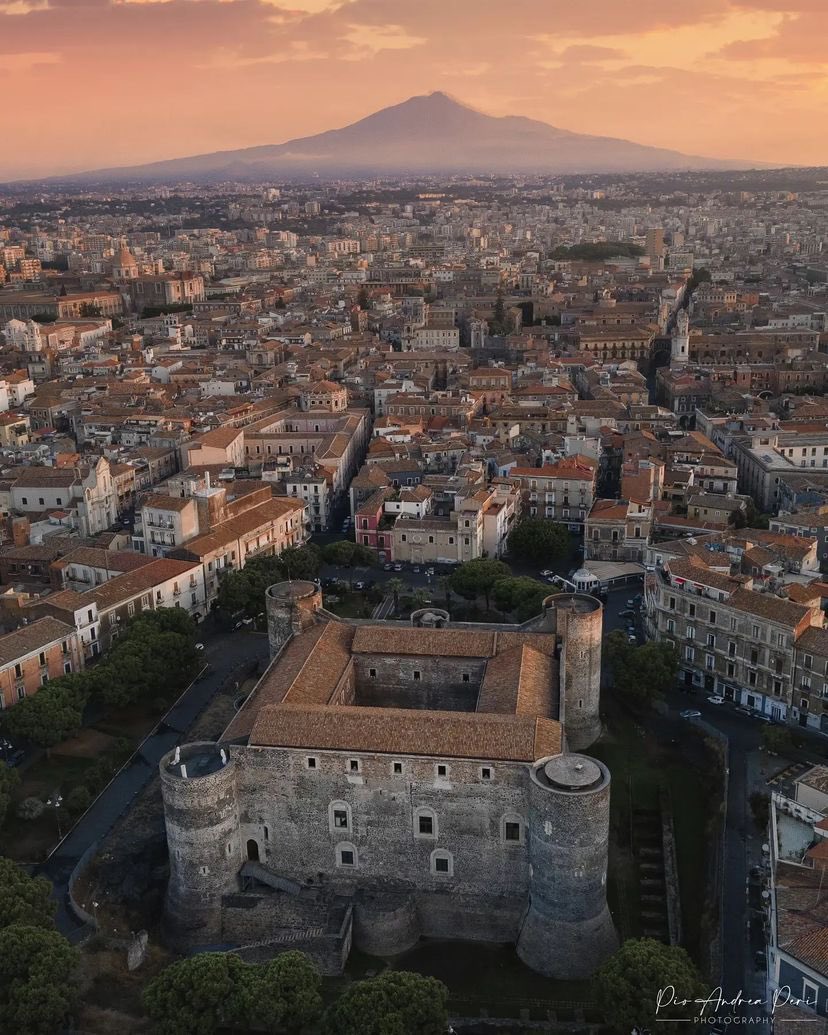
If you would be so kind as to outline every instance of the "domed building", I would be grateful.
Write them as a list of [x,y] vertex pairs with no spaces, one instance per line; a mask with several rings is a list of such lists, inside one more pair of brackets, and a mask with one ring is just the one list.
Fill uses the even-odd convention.
[[304,385],[300,394],[300,407],[302,411],[323,410],[329,412],[342,412],[347,408],[348,400],[347,387],[326,380]]
[[128,281],[138,279],[140,272],[138,264],[125,242],[122,242],[114,262],[112,272],[113,279],[117,281]]

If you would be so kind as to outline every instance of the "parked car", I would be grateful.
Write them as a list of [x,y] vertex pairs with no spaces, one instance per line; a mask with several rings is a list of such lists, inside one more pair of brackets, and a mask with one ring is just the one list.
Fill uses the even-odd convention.
[[390,571],[394,569],[394,565],[390,562],[388,562],[383,565],[383,570],[388,571]]
[[637,605],[637,599],[627,599],[626,604],[627,608],[635,608]]
[[631,645],[637,645],[638,643],[637,636],[633,633],[628,633],[628,643]]
[[557,574],[551,570],[544,570],[539,573],[542,577],[547,578],[555,576]]
[[415,566],[414,568],[413,566],[412,572],[416,574],[419,574],[421,570],[419,566]]
[[205,648],[203,643],[199,642],[195,643],[195,649],[198,651],[203,651]]
[[396,572],[401,572],[403,569],[403,565],[399,563],[397,563],[393,565],[393,570]]
[[433,567],[425,568],[425,575],[431,577],[435,575],[435,570]]
[[620,612],[620,617],[625,617],[629,618],[634,617],[636,613],[634,610],[628,608]]
[[697,710],[691,709],[685,709],[680,712],[680,717],[683,719],[689,719],[696,718],[701,716],[701,712]]
[[353,583],[353,589],[360,591],[365,589],[365,582],[360,580]]
[[708,703],[715,705],[720,705],[724,704],[725,700],[722,696],[718,695],[711,695],[707,697]]

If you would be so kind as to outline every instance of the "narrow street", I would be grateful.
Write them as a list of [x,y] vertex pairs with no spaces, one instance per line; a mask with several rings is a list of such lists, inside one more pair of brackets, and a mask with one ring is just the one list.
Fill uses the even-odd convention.
[[204,658],[209,667],[205,675],[191,684],[143,742],[132,757],[57,846],[38,870],[53,882],[58,908],[56,920],[59,930],[71,940],[79,937],[84,928],[68,905],[68,882],[73,870],[84,854],[106,836],[134,799],[153,777],[164,754],[176,746],[212,697],[242,665],[267,658],[268,646],[266,637],[236,632],[220,633],[208,638],[202,634],[205,645]]

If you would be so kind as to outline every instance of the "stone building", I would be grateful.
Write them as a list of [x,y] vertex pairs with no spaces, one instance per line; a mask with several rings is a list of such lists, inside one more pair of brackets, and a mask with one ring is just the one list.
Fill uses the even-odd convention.
[[372,955],[392,956],[411,948],[421,936],[512,943],[527,966],[552,977],[586,977],[614,951],[618,941],[606,898],[610,776],[604,765],[579,753],[598,737],[602,604],[587,595],[561,594],[546,599],[542,615],[520,627],[452,624],[446,612],[432,609],[413,614],[411,623],[343,621],[323,609],[316,585],[301,582],[275,585],[266,594],[272,663],[219,742],[189,744],[167,755],[160,764],[170,862],[166,909],[167,935],[179,948],[231,944],[244,954],[274,954],[286,946],[306,950],[327,973],[340,972],[352,945]]

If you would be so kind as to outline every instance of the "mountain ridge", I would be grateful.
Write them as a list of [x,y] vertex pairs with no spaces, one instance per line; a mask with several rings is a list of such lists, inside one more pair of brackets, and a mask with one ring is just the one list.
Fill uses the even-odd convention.
[[257,180],[273,178],[310,179],[326,175],[473,174],[537,174],[642,172],[755,168],[765,163],[707,158],[640,144],[619,138],[582,134],[519,115],[491,116],[454,99],[440,90],[390,105],[345,126],[277,144],[258,145],[47,178],[51,182],[118,181],[177,181]]

